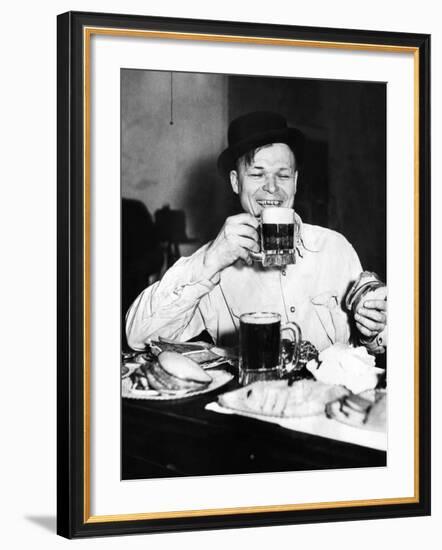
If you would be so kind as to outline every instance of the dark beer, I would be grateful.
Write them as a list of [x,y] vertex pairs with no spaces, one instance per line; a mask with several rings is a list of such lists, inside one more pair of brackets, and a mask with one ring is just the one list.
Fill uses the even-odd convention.
[[263,242],[262,247],[264,251],[273,251],[277,252],[287,250],[292,250],[294,247],[294,224],[262,224],[262,236]]
[[263,210],[262,215],[262,224],[261,228],[262,242],[262,250],[266,253],[281,253],[294,249],[294,236],[295,232],[294,221],[294,209],[286,208],[271,207]]
[[280,356],[280,338],[281,322],[279,313],[252,313],[242,315],[240,319],[240,347],[241,369],[243,372],[256,370],[274,370],[279,368]]

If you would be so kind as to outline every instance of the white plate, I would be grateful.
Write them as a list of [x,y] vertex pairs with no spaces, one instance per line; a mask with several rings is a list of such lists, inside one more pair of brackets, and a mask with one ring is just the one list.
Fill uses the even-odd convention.
[[155,390],[150,390],[132,389],[128,390],[122,387],[122,397],[133,399],[139,399],[161,401],[177,400],[204,394],[218,389],[226,384],[233,379],[233,375],[227,371],[221,370],[210,370],[210,376],[212,377],[212,381],[206,388],[199,390],[190,392],[178,391],[176,392],[160,393]]

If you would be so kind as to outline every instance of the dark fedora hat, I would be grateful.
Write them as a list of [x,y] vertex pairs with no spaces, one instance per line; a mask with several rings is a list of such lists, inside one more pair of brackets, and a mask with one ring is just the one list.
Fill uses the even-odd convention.
[[221,154],[218,159],[218,170],[223,176],[227,176],[231,170],[234,170],[237,159],[249,151],[259,147],[273,143],[285,143],[294,151],[296,159],[298,165],[302,163],[304,148],[304,135],[298,129],[288,127],[286,120],[283,116],[273,112],[263,112],[254,112],[243,115],[235,119],[230,123],[228,131],[228,147]]

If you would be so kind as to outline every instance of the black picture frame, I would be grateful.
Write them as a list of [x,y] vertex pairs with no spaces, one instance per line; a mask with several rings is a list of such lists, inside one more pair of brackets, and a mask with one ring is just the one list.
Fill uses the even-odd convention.
[[[201,20],[180,19],[97,13],[69,12],[58,16],[57,61],[57,121],[58,143],[57,147],[58,209],[58,268],[57,309],[58,317],[57,452],[58,456],[57,477],[57,533],[68,538],[259,526],[428,515],[430,511],[430,185],[430,35],[416,34]],[[409,48],[418,64],[418,124],[416,140],[418,147],[418,171],[416,175],[419,187],[417,210],[419,217],[418,290],[418,411],[418,462],[416,496],[408,502],[381,502],[369,506],[347,505],[321,508],[241,513],[226,513],[181,517],[127,519],[123,517],[103,518],[91,516],[89,508],[88,481],[85,469],[85,457],[89,451],[85,430],[85,406],[90,398],[89,388],[85,376],[85,355],[90,344],[85,306],[88,302],[85,286],[88,270],[88,222],[84,214],[88,212],[84,187],[85,165],[84,34],[86,27],[245,37],[252,37],[334,43],[336,47],[351,48],[355,46]]]

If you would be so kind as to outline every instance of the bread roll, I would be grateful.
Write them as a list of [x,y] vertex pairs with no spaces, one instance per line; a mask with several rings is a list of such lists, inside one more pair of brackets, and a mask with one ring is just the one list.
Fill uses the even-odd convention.
[[211,377],[193,360],[176,352],[168,351],[163,351],[158,356],[158,362],[162,369],[169,375],[182,381],[189,381],[198,383],[204,386],[208,384],[212,381]]

